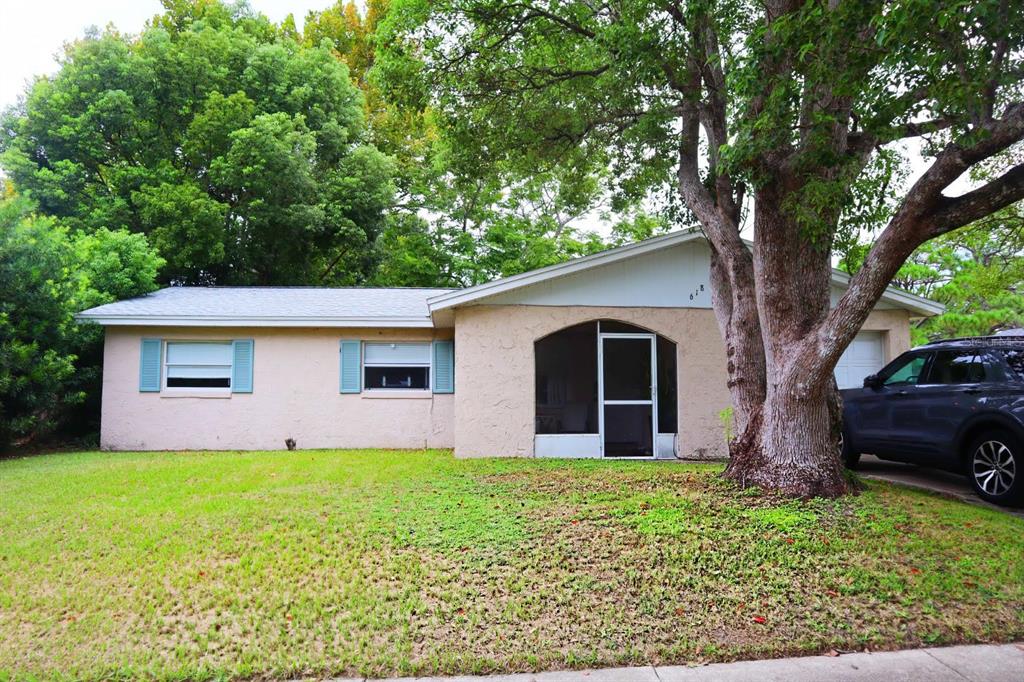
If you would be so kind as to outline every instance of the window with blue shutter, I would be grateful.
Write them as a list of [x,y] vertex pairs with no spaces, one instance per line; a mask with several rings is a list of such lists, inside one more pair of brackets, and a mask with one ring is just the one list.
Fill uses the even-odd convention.
[[340,392],[344,394],[355,393],[361,393],[361,358],[362,352],[361,341],[355,340],[343,340],[340,344]]
[[232,341],[167,341],[165,345],[166,351],[164,355],[166,380],[165,385],[167,389],[175,389],[224,391],[232,389],[236,351]]
[[159,392],[161,388],[162,344],[161,339],[141,339],[139,387],[139,392]]
[[232,368],[231,389],[232,393],[252,393],[253,385],[254,341],[250,339],[241,339],[232,341]]
[[454,342],[450,340],[435,341],[433,345],[434,379],[433,392],[440,394],[454,392]]
[[432,351],[430,342],[396,342],[364,342],[363,347],[363,390],[370,391],[411,390],[430,391],[430,384]]

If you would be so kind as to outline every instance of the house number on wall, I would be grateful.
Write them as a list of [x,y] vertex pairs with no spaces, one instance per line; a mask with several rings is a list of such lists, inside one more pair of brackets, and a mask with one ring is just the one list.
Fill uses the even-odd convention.
[[705,287],[702,283],[699,287],[689,294],[689,300],[692,301],[701,294],[705,289]]

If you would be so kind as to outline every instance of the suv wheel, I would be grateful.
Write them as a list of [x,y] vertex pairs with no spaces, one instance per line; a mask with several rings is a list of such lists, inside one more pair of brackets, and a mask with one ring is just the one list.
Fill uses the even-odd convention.
[[841,460],[847,469],[856,469],[859,463],[860,457],[860,453],[853,452],[846,435],[845,431],[841,431],[839,436],[838,447]]
[[1004,429],[994,429],[983,432],[971,442],[967,454],[967,465],[968,475],[979,496],[988,501],[998,504],[1012,504],[1021,500],[1024,492],[1024,450],[1019,439]]

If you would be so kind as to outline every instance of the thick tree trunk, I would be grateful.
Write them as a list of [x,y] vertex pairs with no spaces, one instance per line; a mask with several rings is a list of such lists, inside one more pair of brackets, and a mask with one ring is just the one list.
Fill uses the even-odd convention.
[[818,332],[829,313],[831,272],[829,242],[813,244],[781,207],[786,190],[779,182],[760,189],[756,198],[754,270],[757,310],[764,350],[766,388],[763,407],[756,419],[751,419],[731,448],[731,457],[725,476],[744,485],[756,485],[800,497],[841,495],[849,489],[836,449],[841,412],[831,366],[825,371],[819,361]]
[[771,385],[759,419],[734,444],[725,476],[745,486],[754,485],[800,497],[824,496],[833,497],[848,492],[848,483],[843,473],[836,446],[837,415],[834,406],[836,393],[829,383],[811,390],[790,378],[780,385]]

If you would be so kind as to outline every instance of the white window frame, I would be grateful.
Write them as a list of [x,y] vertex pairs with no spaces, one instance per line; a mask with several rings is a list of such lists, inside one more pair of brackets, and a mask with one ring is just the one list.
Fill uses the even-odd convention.
[[[234,358],[232,340],[219,340],[203,339],[199,340],[185,339],[165,339],[163,343],[163,350],[161,360],[161,371],[162,375],[161,390],[168,393],[174,393],[230,395],[233,389],[234,374],[233,369]],[[167,362],[171,344],[188,344],[192,345],[207,344],[226,345],[232,351],[229,355],[231,362],[226,365],[219,364],[215,365],[211,364],[205,366],[216,367],[228,367],[228,387],[172,387],[168,386],[169,368],[177,365]]]
[[[427,394],[431,392],[432,388],[434,370],[433,365],[433,341],[407,340],[393,340],[391,341],[363,341],[361,350],[362,354],[361,361],[361,380],[363,393],[386,394]],[[393,388],[371,387],[366,380],[366,370],[370,367],[390,368],[401,367],[424,367],[428,368],[427,385],[423,388],[411,388],[397,387]],[[397,344],[427,346],[427,362],[405,362],[401,363],[387,362],[367,362],[367,348],[372,345],[395,345]]]

